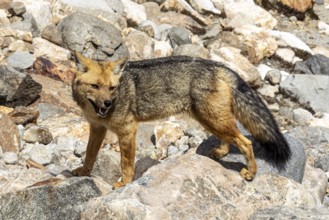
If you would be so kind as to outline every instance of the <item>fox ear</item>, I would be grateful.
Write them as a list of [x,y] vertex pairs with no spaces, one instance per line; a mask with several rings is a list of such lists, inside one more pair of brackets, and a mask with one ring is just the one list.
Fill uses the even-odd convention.
[[121,73],[125,67],[127,63],[128,59],[128,57],[125,57],[119,60],[114,62],[110,62],[110,66],[114,74],[121,74]]
[[77,68],[80,72],[86,72],[93,63],[93,61],[85,57],[80,53],[79,52],[75,52],[75,56],[74,56]]

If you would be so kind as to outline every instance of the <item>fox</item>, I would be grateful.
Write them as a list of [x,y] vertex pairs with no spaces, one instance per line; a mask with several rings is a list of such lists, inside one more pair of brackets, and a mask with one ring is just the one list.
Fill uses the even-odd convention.
[[87,145],[85,161],[83,165],[72,171],[74,176],[89,176],[92,170],[101,146],[107,131],[110,130],[118,136],[121,159],[121,180],[113,184],[114,190],[133,181],[136,145],[135,141],[138,124],[146,121],[162,119],[177,114],[184,113],[195,119],[207,130],[221,140],[220,144],[209,152],[210,157],[217,160],[228,155],[231,144],[236,146],[242,153],[246,161],[246,166],[241,169],[240,174],[245,180],[250,181],[254,179],[257,169],[252,142],[241,134],[237,126],[238,120],[267,151],[267,160],[272,164],[281,164],[285,165],[291,156],[291,150],[288,143],[281,132],[274,117],[256,91],[251,88],[236,72],[223,63],[200,58],[185,56],[173,56],[135,61],[129,61],[127,57],[113,61],[99,61],[90,59],[79,53],[75,53],[78,69],[72,83],[72,91],[73,97],[82,110],[84,116],[89,123],[89,139]]

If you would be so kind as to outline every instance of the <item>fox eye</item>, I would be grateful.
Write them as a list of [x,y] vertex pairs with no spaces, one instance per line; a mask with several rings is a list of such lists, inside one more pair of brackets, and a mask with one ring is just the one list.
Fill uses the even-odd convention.
[[110,86],[109,89],[111,91],[115,90],[116,88],[116,86]]
[[99,89],[99,85],[95,84],[91,84],[92,88],[95,89]]

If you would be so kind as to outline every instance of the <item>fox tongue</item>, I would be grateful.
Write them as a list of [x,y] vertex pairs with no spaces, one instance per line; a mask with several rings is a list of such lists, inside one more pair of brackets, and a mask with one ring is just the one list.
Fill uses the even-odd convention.
[[98,110],[99,115],[104,116],[107,114],[108,110],[109,109],[103,108],[99,108],[99,112]]

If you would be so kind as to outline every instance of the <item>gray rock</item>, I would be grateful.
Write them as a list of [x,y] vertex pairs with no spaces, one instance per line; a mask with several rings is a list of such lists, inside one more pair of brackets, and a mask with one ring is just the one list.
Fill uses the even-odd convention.
[[96,162],[91,174],[93,175],[102,177],[104,181],[112,185],[113,184],[118,181],[121,176],[121,172],[120,153],[110,150],[101,149],[99,152]]
[[160,40],[161,37],[160,32],[158,25],[154,22],[150,20],[146,20],[139,24],[138,30],[140,30],[144,32],[149,36],[155,39]]
[[150,37],[145,33],[141,31],[132,31],[126,36],[124,38],[125,45],[127,46],[130,56],[130,60],[137,60],[154,58],[154,42],[152,38]]
[[72,178],[65,180],[55,179],[51,179],[42,183],[42,182],[33,187],[30,187],[24,190],[13,193],[8,193],[0,196],[0,204],[1,210],[0,215],[0,219],[14,220],[19,219],[25,220],[32,219],[38,220],[47,219],[79,219],[79,213],[83,208],[83,204],[90,199],[101,195],[102,194],[99,188],[93,179],[85,177],[80,177],[78,178]]
[[50,144],[51,145],[35,144],[28,153],[29,157],[34,161],[43,165],[47,165],[51,163],[53,160],[56,153],[56,145]]
[[3,156],[3,161],[7,164],[16,164],[18,161],[18,157],[16,153],[12,152],[4,152],[2,158]]
[[314,4],[312,9],[315,14],[319,17],[319,20],[324,22],[328,24],[329,24],[329,19],[328,10],[325,6],[325,4],[323,4],[324,1],[323,0],[319,0],[322,2],[322,4]]
[[13,107],[21,105],[25,106],[33,102],[38,97],[40,92],[41,92],[42,86],[38,83],[32,79],[32,77],[28,74],[22,73],[10,67],[2,65],[0,67],[0,105],[5,105],[11,107]]
[[276,94],[279,93],[279,89],[278,85],[273,86],[268,84],[264,84],[263,87],[262,87],[257,90],[262,97],[269,103],[271,104],[275,103]]
[[294,67],[293,72],[299,74],[305,74],[324,75],[329,75],[329,58],[321,54],[317,54],[313,56],[304,61],[297,61]]
[[188,144],[190,148],[194,148],[199,147],[199,146],[203,141],[203,139],[201,137],[197,136],[189,138],[188,143]]
[[169,145],[167,149],[167,156],[169,157],[174,155],[179,152],[179,150],[176,146],[172,145]]
[[24,13],[26,14],[23,14],[23,19],[22,21],[18,21],[11,24],[11,28],[15,30],[19,30],[23,31],[32,32],[33,37],[36,37],[40,35],[40,31],[34,18],[32,14],[28,13]]
[[62,115],[64,114],[64,110],[61,108],[55,105],[48,103],[42,103],[38,104],[38,109],[40,113],[40,115],[37,119],[42,121],[53,117],[57,115]]
[[315,161],[314,166],[323,170],[326,172],[329,172],[329,151],[328,153],[319,157],[320,158]]
[[312,114],[308,111],[304,109],[298,108],[299,109],[294,109],[293,112],[293,119],[297,122],[303,124],[301,123],[305,123],[313,119],[314,118]]
[[[256,177],[265,173],[272,173],[281,175],[291,179],[297,182],[301,183],[303,179],[306,162],[306,157],[303,144],[298,140],[289,135],[284,135],[287,141],[290,146],[292,154],[290,159],[285,166],[285,168],[282,168],[281,164],[274,165],[266,161],[266,152],[256,140],[244,129],[239,125],[243,135],[244,135],[253,142],[253,148],[258,168]],[[244,167],[246,163],[244,158],[240,151],[235,147],[231,146],[229,154],[225,157],[219,160],[219,161],[224,167],[238,171],[239,171]],[[207,156],[212,149],[217,146],[222,142],[214,136],[212,136],[202,143],[197,149],[197,153]]]
[[193,128],[189,128],[185,131],[186,135],[188,135],[190,137],[197,136],[203,139],[206,139],[207,137],[206,131],[205,133],[204,131],[197,129]]
[[311,108],[316,112],[329,112],[329,76],[321,75],[304,75],[291,75],[287,77],[287,79],[280,83],[280,91],[286,95],[290,97],[297,98],[300,104],[304,105]]
[[170,42],[172,47],[175,48],[182,45],[186,44],[190,44],[192,43],[191,39],[192,33],[188,30],[184,28],[180,27],[173,27],[167,30],[167,38],[168,38]]
[[274,70],[269,70],[266,74],[265,76],[265,80],[269,82],[273,85],[279,84],[281,81],[282,74],[281,73],[279,70],[273,69]]
[[185,44],[175,48],[173,52],[173,55],[178,56],[178,55],[182,55],[196,57],[200,57],[206,59],[210,58],[209,57],[209,51],[205,48],[203,46],[192,44]]
[[298,219],[303,220],[301,219],[308,220],[327,220],[329,217],[329,210],[325,208],[294,208],[283,206],[278,206],[274,207],[265,209],[257,210],[254,214],[250,216],[250,219],[255,220],[260,220],[279,219]]
[[78,12],[66,17],[60,22],[59,26],[59,30],[62,34],[63,46],[68,49],[81,52],[84,56],[98,60],[117,60],[123,57],[128,57],[127,49],[124,45],[121,38],[121,34],[119,30],[109,23],[106,22],[93,16]]
[[137,161],[136,161],[135,165],[135,169],[134,178],[135,180],[139,178],[150,168],[155,165],[159,164],[160,162],[151,158],[149,156],[144,158],[143,158]]
[[[79,141],[74,137],[70,136],[59,136],[54,139],[54,143],[58,146],[57,147],[56,149],[62,152],[62,151],[66,151],[73,154],[74,150],[75,152],[76,146],[77,146]],[[86,144],[84,147],[86,148]]]
[[308,159],[311,165],[312,164],[317,165],[317,167],[326,168],[326,162],[321,159],[324,159],[325,161],[326,155],[329,155],[329,150],[328,146],[329,140],[329,128],[321,127],[315,127],[301,126],[290,130],[288,133],[291,137],[292,136],[300,141],[304,144],[304,146]]

